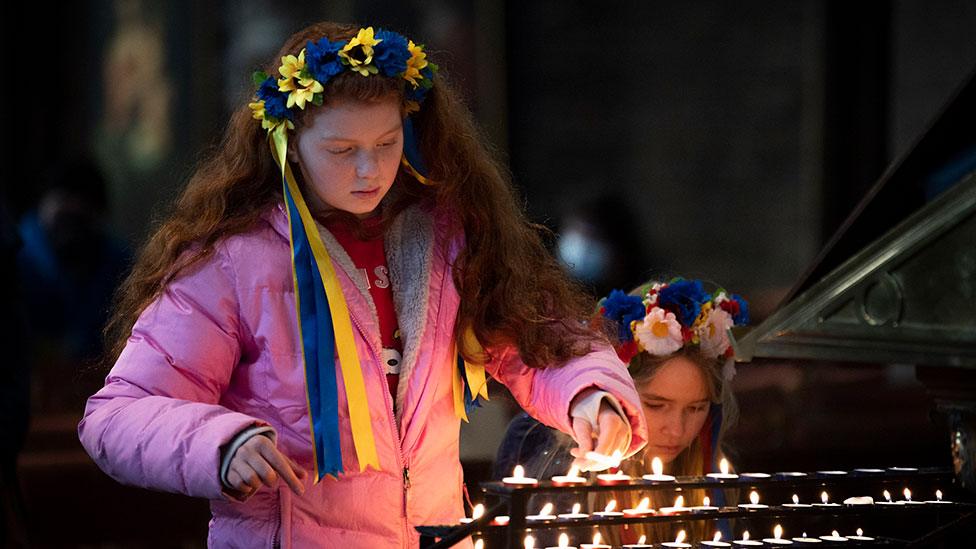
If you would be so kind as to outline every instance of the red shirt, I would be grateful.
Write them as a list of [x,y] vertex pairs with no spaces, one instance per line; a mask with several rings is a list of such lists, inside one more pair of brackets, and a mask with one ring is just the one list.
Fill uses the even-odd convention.
[[[359,239],[355,233],[343,223],[329,223],[328,228],[350,257],[369,292],[375,305],[378,316],[381,340],[383,347],[383,359],[386,364],[387,379],[391,393],[395,398],[399,375],[402,352],[402,343],[399,335],[397,318],[385,255],[383,238],[365,240]],[[375,217],[364,220],[364,225],[368,228],[379,223],[380,219]]]

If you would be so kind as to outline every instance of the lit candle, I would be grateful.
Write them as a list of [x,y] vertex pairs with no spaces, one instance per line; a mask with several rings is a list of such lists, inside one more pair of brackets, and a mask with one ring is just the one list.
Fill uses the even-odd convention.
[[686,535],[685,530],[680,530],[677,535],[674,542],[664,542],[660,544],[662,547],[666,547],[670,549],[690,549],[692,546],[689,544],[684,542]]
[[619,484],[628,482],[633,478],[628,475],[619,471],[612,473],[602,473],[597,475],[597,481],[601,484]]
[[580,549],[612,549],[612,545],[604,544],[602,542],[602,535],[598,532],[594,534],[592,543],[585,543],[581,544]]
[[621,512],[615,510],[617,503],[615,499],[608,502],[608,503],[603,511],[597,511],[592,514],[598,518],[613,518],[622,517],[624,514]]
[[492,521],[492,525],[503,526],[508,525],[510,521],[510,517],[506,515],[500,515],[495,517]]
[[911,491],[906,487],[903,491],[904,500],[899,502],[900,504],[917,505],[923,505],[925,502],[916,501],[912,501],[911,496]]
[[786,539],[782,539],[783,529],[780,524],[776,524],[773,531],[773,538],[764,538],[763,542],[768,544],[781,546],[784,545],[792,545],[792,541]]
[[733,544],[741,547],[750,546],[760,546],[763,544],[761,542],[750,539],[750,536],[748,530],[744,530],[742,536],[742,538],[738,540],[734,540]]
[[568,520],[587,519],[588,515],[580,512],[581,506],[579,503],[575,503],[572,508],[572,512],[558,515],[558,519]]
[[804,477],[808,474],[801,472],[797,472],[794,471],[790,472],[776,472],[776,476],[787,478],[795,478]]
[[863,536],[863,531],[860,527],[856,531],[856,535],[850,536],[846,536],[849,540],[860,541],[865,542],[874,541],[875,538],[871,537]]
[[655,514],[655,510],[650,507],[649,497],[644,497],[635,508],[625,509],[623,511],[624,515],[629,516],[642,516],[650,514]]
[[699,543],[702,547],[711,548],[728,548],[732,546],[729,543],[720,541],[722,536],[721,531],[716,531],[711,541],[706,540]]
[[738,507],[752,511],[762,509],[768,508],[768,506],[763,504],[759,504],[759,494],[754,490],[749,494],[750,503],[739,504]]
[[797,494],[793,494],[792,499],[792,503],[783,504],[783,507],[790,509],[796,509],[809,508],[812,506],[809,504],[803,504],[799,503],[799,499]]
[[525,519],[532,521],[538,521],[551,520],[556,519],[556,516],[552,515],[553,505],[552,503],[546,503],[540,511],[539,514],[533,515],[527,515]]
[[550,547],[546,549],[575,549],[575,547],[569,545],[569,541],[567,533],[561,533],[558,539],[558,546]]
[[820,536],[821,540],[833,542],[845,542],[850,541],[846,537],[840,536],[837,530],[833,530],[831,535],[827,536]]
[[726,480],[737,479],[738,475],[729,473],[730,468],[727,459],[723,458],[720,462],[720,473],[708,473],[707,477],[717,480]]
[[840,507],[840,505],[835,503],[829,503],[829,494],[824,490],[821,494],[821,503],[814,503],[813,505],[816,507]]
[[684,506],[684,499],[682,495],[678,495],[675,501],[674,506],[670,507],[663,507],[659,509],[659,512],[666,515],[687,512],[691,510]]
[[663,474],[663,461],[658,457],[654,457],[652,460],[652,474],[645,474],[642,478],[646,480],[658,482],[671,482],[675,481],[675,477],[670,475]]
[[461,518],[460,521],[463,525],[474,521],[483,516],[485,510],[484,505],[479,503],[472,509],[472,518]]
[[802,536],[797,538],[793,538],[793,541],[798,543],[817,544],[823,542],[818,538],[814,538],[808,537],[806,532],[803,532]]
[[935,494],[936,496],[936,500],[928,500],[924,503],[935,504],[942,504],[953,503],[942,499],[943,495],[942,490],[936,490]]
[[513,471],[513,475],[510,477],[505,477],[502,482],[505,484],[518,486],[523,485],[536,485],[537,481],[536,479],[525,477],[524,468],[520,465],[516,465]]
[[898,505],[897,502],[892,501],[890,492],[887,490],[883,490],[883,496],[886,500],[877,502],[878,505]]
[[759,472],[752,472],[750,473],[740,473],[740,477],[746,478],[759,479],[765,479],[770,478],[770,474]]
[[579,469],[577,466],[573,465],[567,474],[562,476],[555,476],[551,479],[553,484],[559,486],[566,485],[581,484],[586,482],[586,478],[579,476]]
[[474,542],[474,549],[484,549],[484,541],[481,539],[479,539]]
[[597,464],[602,469],[619,467],[623,454],[618,450],[609,455],[609,456],[592,451],[586,452],[584,455],[584,459],[588,460]]
[[817,471],[817,474],[825,476],[843,476],[849,474],[845,471],[837,470],[824,470],[820,471]]
[[693,512],[707,512],[716,511],[720,508],[711,505],[710,498],[707,496],[703,496],[703,504],[700,506],[695,506],[691,508]]
[[626,544],[622,545],[622,549],[650,549],[654,546],[650,544],[646,544],[647,535],[641,535],[637,544]]
[[526,535],[523,541],[523,545],[524,549],[535,549],[535,538],[531,535]]

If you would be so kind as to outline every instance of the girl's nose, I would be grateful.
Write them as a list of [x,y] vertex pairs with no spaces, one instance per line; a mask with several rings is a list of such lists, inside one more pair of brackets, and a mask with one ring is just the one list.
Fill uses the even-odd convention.
[[683,417],[681,413],[671,413],[666,416],[662,426],[662,431],[666,434],[678,438],[683,433],[684,427]]
[[363,151],[357,160],[356,171],[356,175],[361,179],[372,179],[378,176],[379,170],[378,160],[375,152],[367,151]]

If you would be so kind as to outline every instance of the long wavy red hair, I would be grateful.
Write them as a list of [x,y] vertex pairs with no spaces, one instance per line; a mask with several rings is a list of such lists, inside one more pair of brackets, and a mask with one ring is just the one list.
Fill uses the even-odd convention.
[[[460,337],[469,327],[483,346],[515,344],[525,364],[536,368],[557,365],[585,353],[604,336],[585,322],[593,302],[579,286],[568,279],[543,243],[544,229],[527,221],[505,169],[492,157],[467,110],[443,75],[439,74],[413,122],[420,136],[419,146],[434,185],[422,185],[401,169],[383,214],[387,222],[410,204],[421,203],[450,214],[456,229],[462,230],[467,243],[454,264],[453,279],[462,299],[455,334]],[[168,281],[212,253],[215,244],[223,238],[252,229],[263,213],[282,200],[280,173],[270,154],[266,134],[244,104],[232,116],[220,144],[197,168],[168,217],[158,225],[140,252],[133,269],[117,293],[114,311],[105,332],[110,366],[121,351],[138,315],[162,292]],[[324,108],[334,100],[375,101],[397,96],[405,107],[405,80],[374,75],[366,78],[347,71],[326,83]],[[309,39],[349,40],[359,27],[319,22],[292,35],[265,70],[275,75],[279,59],[286,54],[297,55]],[[458,337],[465,358],[482,359]],[[304,122],[299,116],[296,132]]]

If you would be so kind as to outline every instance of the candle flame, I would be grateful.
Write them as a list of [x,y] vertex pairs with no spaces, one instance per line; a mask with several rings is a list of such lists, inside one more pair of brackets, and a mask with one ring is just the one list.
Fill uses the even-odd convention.
[[802,537],[805,538],[807,537],[807,533],[805,531],[802,533]]
[[651,464],[652,471],[654,475],[659,476],[663,474],[663,463],[660,458],[655,456],[652,460],[652,466]]
[[650,504],[649,497],[644,497],[639,503],[636,509],[641,510],[646,510],[650,508]]
[[911,491],[906,487],[903,491],[904,496],[907,501],[911,501]]
[[646,541],[647,537],[646,535],[641,535],[638,541],[638,545],[644,545]]
[[891,502],[891,496],[888,490],[884,490],[883,493],[883,495],[888,502]]
[[729,464],[727,460],[728,459],[722,458],[720,462],[720,470],[722,474],[728,474],[729,472]]
[[941,490],[936,490],[935,494],[938,501],[941,501],[942,499],[943,494]]
[[752,491],[749,496],[750,502],[754,505],[758,504],[759,500],[759,496],[757,492],[758,491]]
[[593,539],[593,544],[596,545],[601,544],[602,540],[602,535],[598,532],[594,534]]
[[524,549],[534,549],[535,545],[535,540],[533,536],[531,535],[527,535],[524,539]]
[[581,507],[580,503],[575,503],[572,508],[572,514],[579,514]]
[[612,512],[616,507],[617,503],[615,499],[611,499],[605,507],[604,512],[608,513]]
[[484,505],[479,503],[473,508],[472,515],[472,519],[477,519],[483,516],[485,511]]
[[750,537],[748,529],[743,532],[743,535],[742,540],[744,541],[748,541]]
[[479,539],[475,541],[474,545],[474,549],[483,549],[484,547],[484,541],[480,539]]
[[856,530],[857,536],[862,536],[863,534],[863,530],[860,528],[859,528]]
[[716,531],[713,537],[713,542],[717,542],[721,540],[722,534],[720,531]]
[[517,479],[521,479],[525,478],[525,472],[523,466],[519,465],[516,465],[513,470],[513,478]]
[[827,504],[829,500],[828,492],[824,491],[823,491],[821,495],[821,499],[823,504]]
[[561,533],[558,539],[558,543],[559,543],[558,547],[563,548],[567,548],[569,545],[569,539],[567,534],[565,533]]
[[682,495],[678,495],[675,500],[674,507],[679,508],[685,507],[684,506],[684,498]]
[[776,539],[780,539],[782,535],[783,531],[783,529],[781,525],[780,524],[776,524],[773,531],[774,537]]
[[799,500],[798,501],[798,497],[795,493],[792,497],[792,500],[794,504],[798,504]]
[[835,537],[839,537],[839,534],[837,530],[833,530],[832,532],[832,536]]
[[541,510],[539,514],[543,516],[547,516],[550,515],[553,509],[553,504],[551,503],[546,503]]
[[686,534],[685,530],[680,530],[676,536],[675,541],[675,543],[681,543],[685,540],[686,536]]
[[579,467],[575,465],[572,465],[570,469],[566,476],[574,478],[579,476]]
[[703,499],[703,506],[705,507],[709,507],[710,505],[710,499],[708,496],[704,496]]

